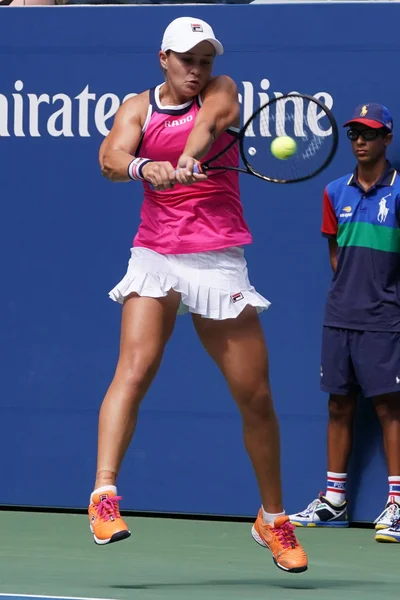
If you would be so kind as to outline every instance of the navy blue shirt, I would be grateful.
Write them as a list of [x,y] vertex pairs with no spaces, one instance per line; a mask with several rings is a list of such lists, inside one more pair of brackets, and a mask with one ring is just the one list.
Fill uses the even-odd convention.
[[327,298],[324,320],[324,325],[353,329],[375,331],[400,331],[400,175],[388,164],[386,170],[376,184],[365,193],[357,180],[357,171],[331,182],[324,190],[322,234],[328,237],[335,237],[338,243],[337,266]]

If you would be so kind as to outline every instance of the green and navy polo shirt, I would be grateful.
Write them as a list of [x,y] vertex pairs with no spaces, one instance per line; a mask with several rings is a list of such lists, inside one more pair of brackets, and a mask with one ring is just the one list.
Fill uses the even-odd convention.
[[388,163],[385,171],[375,185],[365,193],[357,180],[357,170],[330,183],[324,190],[322,234],[327,237],[336,237],[338,245],[338,263],[328,295],[323,325],[344,328],[374,331],[400,331],[400,175]]

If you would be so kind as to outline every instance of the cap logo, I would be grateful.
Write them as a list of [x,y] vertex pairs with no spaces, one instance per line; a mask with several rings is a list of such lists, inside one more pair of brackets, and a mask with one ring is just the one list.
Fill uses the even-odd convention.
[[361,116],[363,117],[367,115],[368,111],[368,109],[366,105],[364,105],[361,110],[360,115]]
[[192,23],[191,26],[193,32],[203,32],[203,28],[201,24],[196,23]]
[[392,127],[392,123],[391,121],[387,121],[389,122],[385,122],[387,123],[385,124],[388,129],[391,129]]

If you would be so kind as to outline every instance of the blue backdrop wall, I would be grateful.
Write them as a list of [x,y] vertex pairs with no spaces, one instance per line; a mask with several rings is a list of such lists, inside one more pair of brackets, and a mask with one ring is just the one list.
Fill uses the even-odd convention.
[[[0,252],[2,267],[0,343],[1,347],[0,447],[3,461],[1,504],[84,507],[94,479],[98,408],[112,376],[118,353],[120,307],[109,300],[107,293],[124,274],[138,221],[141,193],[140,184],[113,185],[100,176],[97,150],[122,99],[161,81],[157,52],[164,27],[176,16],[189,15],[210,20],[227,51],[217,62],[215,70],[229,74],[238,82],[244,117],[270,95],[294,91],[314,94],[332,104],[339,123],[344,122],[358,102],[384,102],[393,110],[396,125],[400,118],[398,76],[400,45],[395,25],[400,20],[399,4],[355,4],[168,7],[27,8],[2,11],[0,18]],[[312,181],[294,186],[277,186],[242,176],[244,210],[254,236],[254,244],[246,250],[253,284],[272,301],[272,308],[261,316],[270,349],[273,391],[281,423],[285,504],[287,511],[299,510],[325,486],[327,397],[319,391],[320,339],[324,301],[330,280],[326,241],[320,237],[321,199],[325,183],[353,169],[353,157],[342,131],[338,154],[330,168]],[[242,444],[239,416],[219,373],[199,345],[188,317],[181,317],[157,378],[143,406],[137,433],[124,463],[119,483],[125,509],[251,515],[258,511],[259,499],[251,468]],[[373,520],[386,501],[386,472],[378,426],[368,401],[361,403],[349,484],[353,520]],[[378,21],[385,29],[385,36],[365,35]],[[394,159],[399,149],[396,139],[390,154]]]

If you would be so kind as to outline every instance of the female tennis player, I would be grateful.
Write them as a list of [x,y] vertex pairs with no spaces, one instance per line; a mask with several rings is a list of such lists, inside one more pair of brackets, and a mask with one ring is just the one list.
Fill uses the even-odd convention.
[[[267,351],[258,313],[268,308],[269,302],[254,290],[249,281],[243,247],[252,241],[241,207],[237,172],[225,171],[209,176],[193,173],[193,167],[201,159],[226,147],[239,126],[238,90],[229,76],[212,76],[214,57],[224,52],[210,25],[198,19],[185,17],[172,21],[165,31],[159,56],[165,82],[126,101],[117,112],[112,130],[101,146],[100,161],[103,174],[113,182],[143,181],[144,195],[140,225],[134,240],[126,275],[110,293],[111,298],[123,305],[120,353],[115,375],[102,404],[100,412],[97,474],[89,508],[90,527],[96,544],[106,544],[128,538],[130,533],[119,512],[116,478],[135,429],[140,404],[157,372],[167,342],[172,333],[177,313],[190,312],[199,338],[224,375],[242,416],[245,445],[253,465],[259,486],[262,504],[252,531],[253,538],[261,545],[271,550],[275,564],[285,571],[301,572],[307,569],[307,556],[294,535],[294,528],[283,510],[281,489],[279,428],[270,390]],[[238,150],[236,145],[223,156],[224,165],[238,166]]]

